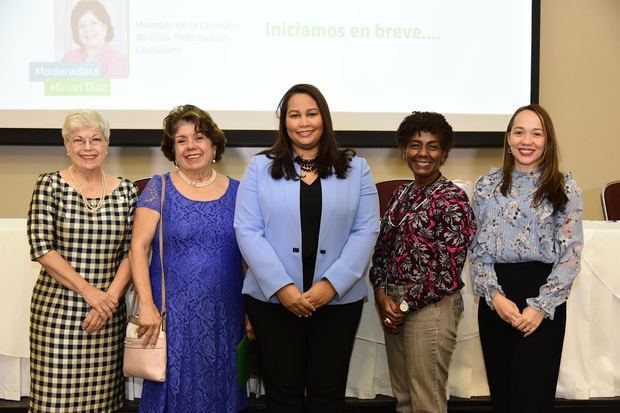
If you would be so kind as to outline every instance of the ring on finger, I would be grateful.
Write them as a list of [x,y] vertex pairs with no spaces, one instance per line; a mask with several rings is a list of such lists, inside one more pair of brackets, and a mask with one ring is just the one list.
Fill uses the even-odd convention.
[[384,319],[384,323],[389,325],[390,323],[391,325],[391,320],[387,317]]

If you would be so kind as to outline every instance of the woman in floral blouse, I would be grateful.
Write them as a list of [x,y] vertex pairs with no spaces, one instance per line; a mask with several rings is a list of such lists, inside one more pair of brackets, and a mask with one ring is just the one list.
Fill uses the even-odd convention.
[[397,400],[396,411],[400,413],[418,411],[447,412],[446,389],[450,357],[455,346],[458,321],[463,310],[461,270],[466,259],[467,248],[475,232],[474,220],[466,193],[460,188],[441,175],[440,168],[454,144],[454,135],[451,127],[440,113],[414,112],[403,120],[397,132],[397,142],[408,165],[414,175],[415,180],[395,191],[383,218],[379,237],[375,249],[370,277],[374,286],[375,298],[385,331],[385,340],[393,392]]
[[552,411],[563,343],[566,315],[565,303],[573,281],[580,269],[580,256],[583,243],[582,222],[582,196],[578,186],[568,173],[563,174],[558,171],[558,146],[552,122],[545,109],[537,105],[529,105],[518,109],[511,119],[506,132],[504,158],[502,170],[493,169],[477,182],[473,200],[473,206],[479,229],[471,248],[472,272],[475,293],[485,299],[480,302],[478,315],[480,334],[491,397],[495,412],[543,412]]

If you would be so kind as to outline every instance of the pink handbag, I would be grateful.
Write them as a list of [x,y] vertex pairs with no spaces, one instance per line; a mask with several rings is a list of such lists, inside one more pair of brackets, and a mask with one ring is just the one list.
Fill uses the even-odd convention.
[[138,338],[137,335],[139,325],[138,317],[134,315],[137,305],[137,294],[134,294],[129,314],[126,335],[124,343],[124,352],[123,371],[125,376],[130,377],[136,377],[159,382],[165,381],[167,360],[166,337],[166,313],[165,290],[165,282],[163,260],[163,210],[165,194],[165,181],[163,176],[161,176],[162,183],[160,217],[159,230],[159,251],[161,268],[162,296],[162,309],[161,313],[162,317],[161,329],[155,347],[150,346],[144,347],[144,337]]

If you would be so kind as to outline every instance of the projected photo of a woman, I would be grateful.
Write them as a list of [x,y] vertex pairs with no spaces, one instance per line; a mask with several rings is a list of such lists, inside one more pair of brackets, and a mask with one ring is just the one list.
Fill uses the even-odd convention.
[[62,60],[71,63],[79,62],[98,63],[102,64],[102,76],[108,78],[126,78],[128,74],[128,64],[127,57],[120,51],[112,46],[111,42],[115,36],[110,16],[103,4],[96,0],[80,0],[74,7],[71,14],[71,28],[73,41],[80,47],[67,51]]

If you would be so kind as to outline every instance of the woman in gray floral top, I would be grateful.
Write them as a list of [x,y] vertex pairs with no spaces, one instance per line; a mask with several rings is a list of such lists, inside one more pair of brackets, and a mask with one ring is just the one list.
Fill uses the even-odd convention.
[[491,397],[495,412],[546,412],[552,410],[560,364],[566,319],[565,304],[573,281],[580,269],[580,256],[583,243],[581,191],[569,173],[561,173],[558,169],[558,146],[552,121],[545,109],[538,105],[528,105],[518,109],[511,119],[506,132],[504,159],[502,170],[493,169],[477,182],[472,205],[477,221],[478,232],[470,248],[474,292],[481,297],[478,314],[480,334]]

